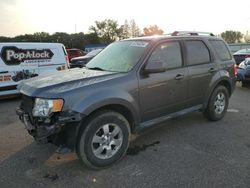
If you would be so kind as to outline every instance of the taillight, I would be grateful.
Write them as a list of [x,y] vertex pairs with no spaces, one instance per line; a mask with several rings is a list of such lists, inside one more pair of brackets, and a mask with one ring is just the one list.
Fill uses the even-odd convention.
[[233,71],[235,78],[237,75],[237,65],[235,63],[233,67]]
[[249,55],[245,55],[245,58],[250,58],[250,53]]

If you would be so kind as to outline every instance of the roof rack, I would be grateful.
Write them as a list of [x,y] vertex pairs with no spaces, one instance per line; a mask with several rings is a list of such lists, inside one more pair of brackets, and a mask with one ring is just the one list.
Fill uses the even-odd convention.
[[171,33],[171,36],[178,36],[185,35],[196,36],[205,35],[212,36],[216,36],[212,33],[208,32],[204,32],[190,31],[173,31],[175,32]]

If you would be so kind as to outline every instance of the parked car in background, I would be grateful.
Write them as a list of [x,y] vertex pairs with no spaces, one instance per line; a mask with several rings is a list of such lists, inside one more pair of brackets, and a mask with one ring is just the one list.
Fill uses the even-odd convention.
[[86,55],[86,53],[82,50],[75,48],[71,48],[73,49],[65,49],[67,50],[67,54],[68,54],[69,61],[71,61],[71,59],[77,57]]
[[250,56],[250,48],[246,48],[248,49],[242,49],[234,53],[233,55],[237,65],[239,65],[243,60],[244,62],[245,58],[249,58]]
[[228,45],[231,52],[234,53],[242,49],[250,48],[250,43],[232,43],[234,44],[230,44]]
[[69,65],[67,53],[65,48],[63,44],[57,43],[24,43],[21,42],[17,43],[0,43],[0,98],[10,97],[11,95],[15,95],[19,93],[16,87],[22,80],[31,78],[37,76],[51,74],[61,70],[67,69]]
[[70,68],[74,68],[78,67],[80,68],[85,67],[86,64],[93,58],[103,50],[104,49],[95,49],[97,50],[93,50],[87,54],[87,55],[74,58],[71,59]]
[[250,82],[250,58],[246,58],[244,61],[239,64],[237,71],[237,79],[242,82],[242,85],[244,85],[248,82]]
[[89,53],[90,52],[97,49],[103,49],[107,47],[107,44],[102,44],[98,43],[100,44],[86,44],[85,47],[85,52]]

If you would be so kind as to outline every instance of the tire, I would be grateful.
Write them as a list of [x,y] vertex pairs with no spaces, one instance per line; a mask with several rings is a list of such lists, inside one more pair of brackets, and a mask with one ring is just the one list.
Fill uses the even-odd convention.
[[226,87],[222,85],[215,88],[211,95],[206,109],[204,112],[205,117],[209,120],[212,121],[217,121],[223,118],[227,110],[229,102],[229,93]]
[[87,122],[86,127],[80,134],[77,144],[76,151],[78,156],[82,162],[92,169],[96,169],[105,168],[113,164],[122,158],[125,154],[128,148],[129,144],[129,140],[130,128],[129,123],[125,117],[119,113],[112,111],[100,111],[92,116]]

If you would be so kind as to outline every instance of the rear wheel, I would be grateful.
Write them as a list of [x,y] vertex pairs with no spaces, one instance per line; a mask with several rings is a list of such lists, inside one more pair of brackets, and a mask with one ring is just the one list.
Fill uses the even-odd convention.
[[129,139],[130,129],[129,124],[125,117],[117,112],[109,111],[102,111],[97,113],[93,116],[91,118],[87,123],[87,127],[83,131],[78,141],[77,150],[78,157],[89,167],[94,169],[107,167],[111,165],[123,157],[129,145]]
[[216,87],[211,95],[206,109],[204,112],[205,117],[209,120],[214,121],[215,121],[219,120],[223,118],[227,110],[229,101],[229,94],[227,88],[224,86],[220,86]]

